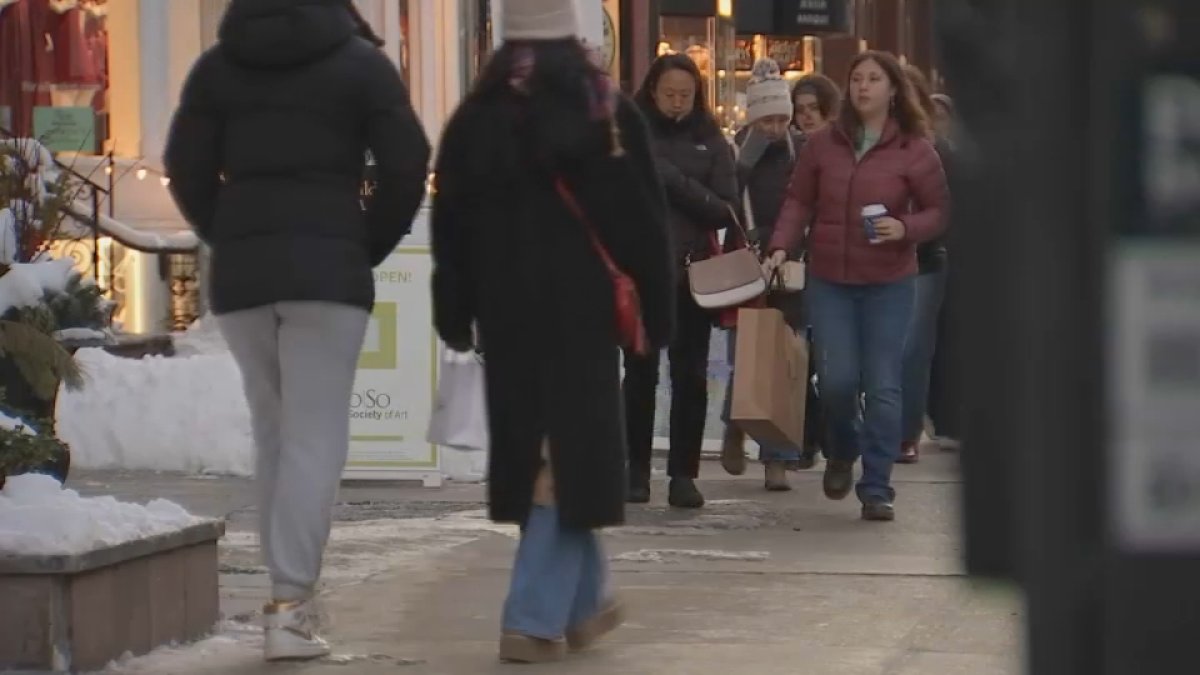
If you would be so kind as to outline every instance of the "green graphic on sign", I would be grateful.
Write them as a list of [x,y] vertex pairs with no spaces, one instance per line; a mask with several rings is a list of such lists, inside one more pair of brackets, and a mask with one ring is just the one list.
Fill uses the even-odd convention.
[[368,335],[368,344],[374,345],[374,349],[364,349],[360,354],[358,368],[369,370],[394,370],[398,363],[397,343],[398,337],[398,305],[394,302],[380,302],[375,305],[369,328],[375,335]]
[[54,152],[95,152],[97,143],[95,133],[96,120],[95,111],[89,107],[34,107],[33,112],[33,127],[34,135],[45,147]]

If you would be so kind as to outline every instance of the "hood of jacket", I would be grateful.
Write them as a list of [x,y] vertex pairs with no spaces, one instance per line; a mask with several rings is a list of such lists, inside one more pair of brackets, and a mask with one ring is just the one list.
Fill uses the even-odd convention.
[[355,37],[359,29],[345,5],[346,0],[233,0],[219,28],[220,49],[234,62],[247,67],[269,69],[295,67],[318,60]]

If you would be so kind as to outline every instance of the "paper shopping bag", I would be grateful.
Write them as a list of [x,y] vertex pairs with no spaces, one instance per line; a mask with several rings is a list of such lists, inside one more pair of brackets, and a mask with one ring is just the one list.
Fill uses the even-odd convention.
[[437,397],[430,421],[427,439],[432,444],[463,450],[487,451],[489,444],[489,437],[483,356],[473,353],[458,353],[447,349],[440,365],[440,370]]
[[738,311],[736,352],[734,361],[731,420],[758,443],[790,443],[798,447],[803,447],[804,437],[808,363],[808,353],[806,341],[786,324],[783,313],[776,309],[743,308]]

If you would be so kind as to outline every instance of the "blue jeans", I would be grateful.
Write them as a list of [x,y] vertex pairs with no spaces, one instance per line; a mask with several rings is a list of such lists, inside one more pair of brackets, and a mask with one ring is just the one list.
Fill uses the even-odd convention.
[[[902,386],[904,349],[914,303],[915,280],[911,278],[888,284],[870,285],[849,285],[832,283],[810,277],[807,289],[822,400],[829,429],[829,459],[853,462],[862,456],[862,475],[856,488],[860,501],[894,500],[895,493],[890,482],[892,468],[901,444]],[[866,404],[860,426],[860,394],[865,394]]]
[[904,355],[902,442],[918,442],[922,433],[929,395],[931,370],[937,345],[938,321],[946,287],[946,271],[942,270],[919,275],[915,283],[915,300]]
[[556,507],[534,506],[523,530],[512,574],[509,593],[504,605],[502,627],[504,632],[551,640],[562,638],[568,629],[596,615],[602,608],[608,593],[608,572],[607,561],[594,531],[561,528]]
[[[798,461],[801,456],[801,449],[793,444],[788,443],[766,444],[760,443],[760,461],[765,463],[775,461]],[[722,421],[728,426],[731,412],[733,380],[733,373],[732,368],[735,368],[736,340],[737,333],[736,329],[729,329],[727,338],[728,348],[727,358],[731,368],[726,387],[725,396],[722,412]]]

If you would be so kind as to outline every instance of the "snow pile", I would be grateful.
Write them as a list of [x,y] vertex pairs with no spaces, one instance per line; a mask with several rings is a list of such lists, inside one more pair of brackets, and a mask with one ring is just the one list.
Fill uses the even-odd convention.
[[54,338],[61,340],[77,341],[96,340],[106,341],[111,338],[111,334],[106,331],[93,328],[81,327],[72,327],[55,331]]
[[221,333],[216,317],[210,313],[203,316],[196,320],[186,331],[174,334],[173,339],[177,355],[183,356],[225,354],[230,350]]
[[[88,382],[78,391],[60,390],[56,412],[57,436],[71,446],[73,466],[82,468],[144,470],[252,476],[255,454],[249,414],[238,369],[213,319],[209,314],[175,337],[177,357],[117,358],[100,349],[81,349],[75,354]],[[486,476],[488,453],[442,448],[442,472],[447,479],[460,482],[481,482]]]
[[24,435],[35,435],[35,431],[25,422],[19,418],[12,417],[0,410],[0,428],[12,431],[20,430]]
[[0,264],[11,265],[17,258],[20,251],[18,234],[17,217],[13,209],[14,203],[9,206],[0,210]]
[[15,307],[30,307],[41,303],[46,293],[65,293],[70,277],[75,273],[73,261],[69,257],[41,262],[15,264],[10,267],[8,272],[0,277],[0,316]]
[[66,489],[54,478],[38,474],[26,474],[8,478],[0,496],[0,552],[27,555],[49,555],[76,554],[176,531],[202,521],[173,502],[157,498],[144,506],[118,501],[110,496],[83,498],[75,490]]
[[60,391],[56,412],[58,436],[72,447],[72,465],[84,468],[110,468],[252,475],[254,453],[249,414],[239,373],[232,356],[227,353],[181,357],[149,357],[137,360],[114,357],[101,349],[81,349],[75,355],[88,380],[79,391]]

